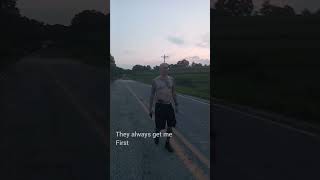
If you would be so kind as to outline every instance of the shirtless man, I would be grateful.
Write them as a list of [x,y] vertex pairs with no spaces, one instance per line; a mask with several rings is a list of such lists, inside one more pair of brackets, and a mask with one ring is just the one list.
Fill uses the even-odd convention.
[[[167,132],[172,134],[172,127],[175,127],[176,123],[175,115],[175,111],[178,112],[178,105],[176,96],[174,79],[168,75],[168,64],[162,63],[160,66],[160,76],[156,77],[152,82],[151,95],[150,97],[149,112],[151,118],[153,113],[152,109],[154,100],[155,98],[155,124],[156,127],[154,132],[159,133],[163,128],[164,130],[167,123]],[[165,148],[170,152],[174,152],[170,144],[170,137],[167,137]],[[155,144],[159,144],[159,136],[155,140]],[[175,110],[174,111],[172,104],[172,100],[175,106]]]

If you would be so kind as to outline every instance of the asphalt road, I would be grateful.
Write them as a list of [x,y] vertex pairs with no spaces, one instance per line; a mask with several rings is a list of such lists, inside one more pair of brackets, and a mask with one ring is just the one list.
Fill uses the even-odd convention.
[[107,162],[107,139],[105,126],[107,117],[107,87],[106,68],[94,68],[65,59],[45,59],[38,57],[30,57],[24,59],[0,74],[0,132],[1,168],[0,179],[67,179],[105,179],[109,178]]
[[269,119],[239,111],[223,105],[212,104],[212,131],[216,134],[215,139],[215,150],[215,162],[212,168],[214,179],[219,180],[241,179],[250,180],[318,180],[320,179],[319,167],[320,157],[320,136],[311,132],[305,131],[300,128],[294,127],[290,125],[273,121]]
[[[201,100],[179,95],[178,100],[180,105],[179,112],[176,116],[177,120],[177,125],[174,135],[174,143],[175,153],[168,153],[164,147],[165,138],[161,138],[159,145],[155,145],[152,138],[128,138],[129,144],[128,146],[115,145],[116,140],[128,140],[125,138],[116,137],[116,131],[127,132],[148,132],[152,133],[154,130],[154,121],[150,119],[147,113],[147,109],[150,92],[150,86],[135,81],[127,80],[116,80],[111,86],[110,93],[111,91],[111,126],[111,179],[173,179],[177,180],[194,179],[208,179],[210,168],[210,107],[209,103]],[[175,134],[179,132],[179,136]]]
[[[169,153],[164,148],[164,138],[157,147],[152,138],[140,139],[131,138],[128,146],[115,146],[115,131],[119,130],[124,131],[153,132],[154,123],[148,116],[145,110],[148,104],[149,86],[138,82],[121,80],[111,84],[111,129],[110,133],[111,155],[111,179],[208,179],[210,168],[213,172],[212,176],[217,180],[242,179],[251,180],[301,180],[320,180],[319,166],[320,158],[320,139],[318,134],[310,132],[288,125],[274,122],[269,119],[251,115],[222,105],[212,104],[212,121],[209,116],[210,108],[207,102],[186,96],[179,96],[180,112],[177,116],[177,126],[173,140],[176,153]],[[104,125],[108,116],[108,112],[106,68],[100,69],[77,63],[64,59],[45,59],[33,57],[27,58],[0,74],[0,133],[1,179],[108,179],[108,143],[109,138]],[[216,154],[210,154],[210,126],[216,137],[211,139]],[[214,155],[213,167],[208,166],[208,159]]]
[[[181,115],[177,114],[178,124],[177,130],[206,157],[213,156],[213,166],[211,167],[213,179],[218,180],[244,179],[249,180],[299,180],[303,179],[310,180],[315,180],[320,179],[319,167],[320,157],[320,137],[318,133],[307,130],[299,125],[294,125],[275,121],[267,116],[261,116],[232,108],[229,106],[213,103],[211,111],[212,117],[210,122],[208,112],[210,107],[204,102],[188,97],[179,96],[181,107]],[[147,107],[150,86],[140,83],[132,81],[121,81],[122,85],[128,86]],[[212,146],[212,154],[209,153],[209,128],[211,124],[211,133],[215,135],[211,140]],[[197,161],[198,157],[191,159],[207,173],[202,163]],[[191,152],[189,156],[195,156]],[[139,106],[138,102],[135,106]]]

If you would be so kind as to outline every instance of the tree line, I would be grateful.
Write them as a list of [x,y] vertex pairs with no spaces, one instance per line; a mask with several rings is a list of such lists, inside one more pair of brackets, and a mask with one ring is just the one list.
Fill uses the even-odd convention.
[[[174,64],[169,64],[169,69],[172,70],[190,69],[193,68],[200,68],[204,67],[205,68],[209,67],[208,65],[204,65],[200,63],[193,62],[190,64],[189,60],[183,59]],[[147,66],[136,64],[138,65],[133,66],[132,70],[133,72],[150,71],[159,71],[159,67],[158,65],[153,67],[152,69],[150,65],[145,65]]]
[[46,47],[53,47],[64,51],[68,56],[80,58],[81,57],[97,56],[102,58],[96,58],[90,63],[97,64],[106,64],[108,55],[109,30],[108,26],[109,16],[94,10],[85,10],[75,15],[70,24],[67,26],[59,24],[52,25],[22,16],[19,10],[16,6],[16,0],[0,0],[0,32],[2,36],[0,41],[1,57],[0,65],[2,67],[15,62],[22,57]]
[[[121,68],[116,65],[114,57],[110,54],[110,67],[111,81],[116,80],[114,79],[120,78],[124,75],[134,74],[148,72],[152,73],[153,72],[158,72],[159,70],[159,65],[152,67],[149,65],[138,65],[140,64],[135,65],[130,69],[125,69]],[[174,64],[169,64],[169,72],[177,72],[175,73],[183,72],[181,73],[188,72],[209,72],[210,70],[210,65],[203,64],[194,62],[190,63],[187,59],[183,59]]]
[[211,54],[215,57],[212,63],[214,77],[211,79],[215,88],[215,98],[222,99],[237,104],[242,104],[283,114],[299,119],[306,120],[310,120],[319,123],[320,112],[315,110],[320,104],[317,92],[320,90],[320,85],[313,82],[318,82],[320,75],[319,68],[320,62],[318,61],[320,46],[318,45],[320,40],[320,11],[311,12],[306,9],[299,14],[291,7],[287,5],[281,7],[271,4],[270,1],[265,1],[262,5],[260,9],[256,10],[251,0],[219,0],[211,11],[211,19],[213,19],[212,48]]
[[252,0],[219,0],[214,4],[214,8],[210,11],[216,16],[320,16],[320,9],[314,12],[312,12],[308,9],[304,9],[301,13],[297,13],[290,5],[278,6],[273,4],[268,0],[264,1],[260,9],[255,10],[255,8]]

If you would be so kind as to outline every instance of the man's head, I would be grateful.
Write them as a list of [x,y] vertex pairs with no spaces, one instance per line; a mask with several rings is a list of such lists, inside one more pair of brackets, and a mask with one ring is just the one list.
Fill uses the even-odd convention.
[[163,64],[160,64],[159,68],[160,72],[160,75],[164,76],[168,75],[169,65],[166,63],[162,63]]

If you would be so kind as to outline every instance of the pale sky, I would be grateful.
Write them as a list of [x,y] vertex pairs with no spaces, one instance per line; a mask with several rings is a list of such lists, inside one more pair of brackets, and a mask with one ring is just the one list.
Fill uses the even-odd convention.
[[194,61],[204,64],[210,64],[210,0],[120,0],[111,0],[110,3],[111,49],[111,53],[115,58],[117,66],[130,69],[136,64],[153,66],[158,65],[163,62],[162,55],[165,54],[169,56],[167,63],[174,63],[186,57],[190,62]]

